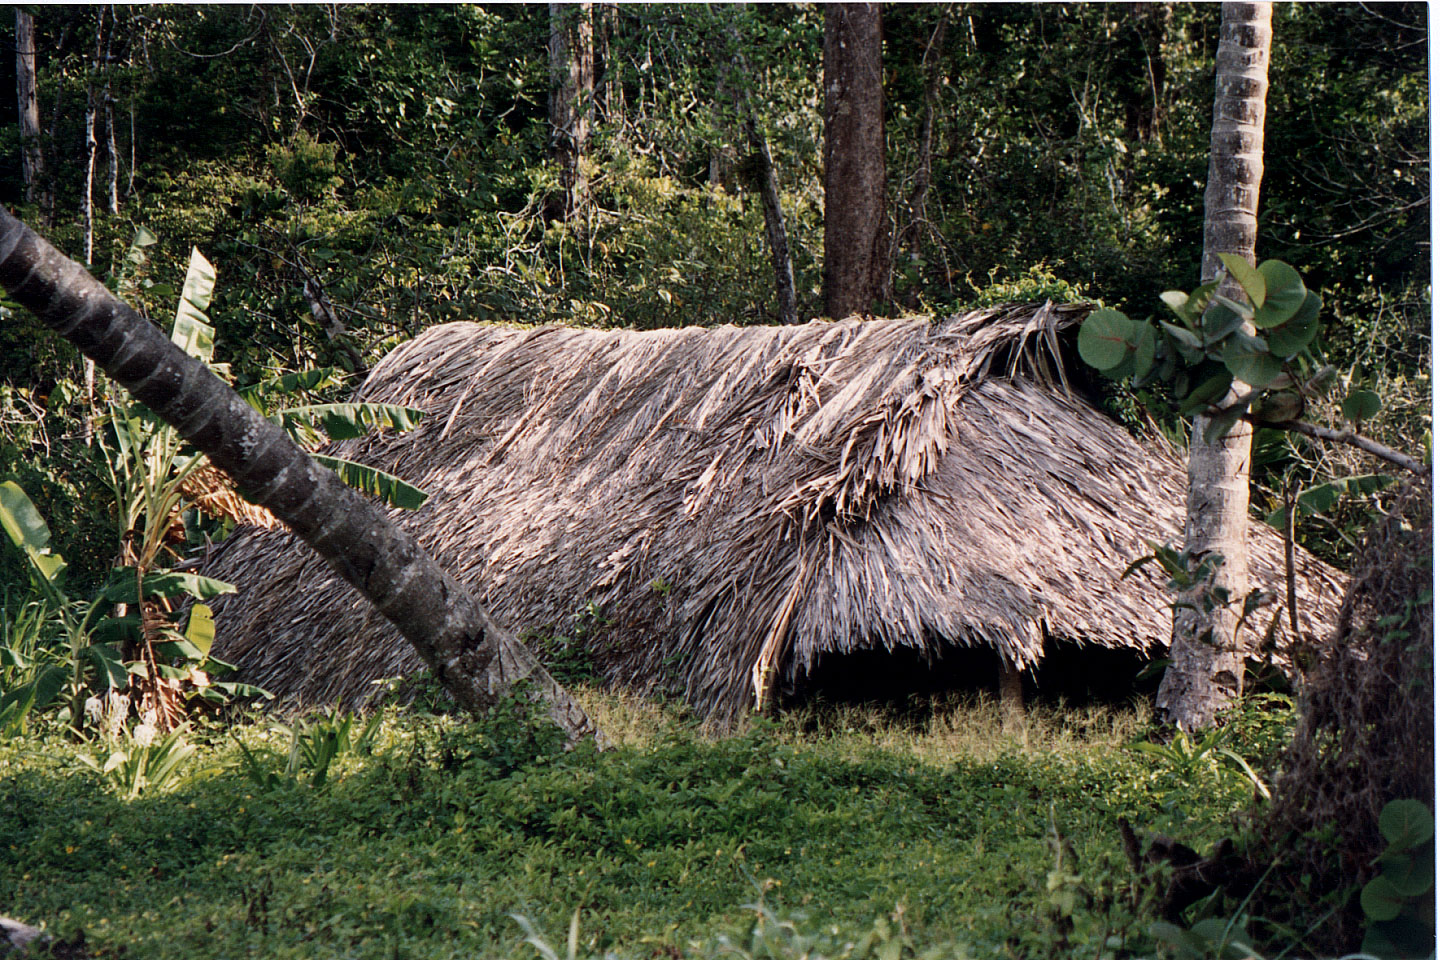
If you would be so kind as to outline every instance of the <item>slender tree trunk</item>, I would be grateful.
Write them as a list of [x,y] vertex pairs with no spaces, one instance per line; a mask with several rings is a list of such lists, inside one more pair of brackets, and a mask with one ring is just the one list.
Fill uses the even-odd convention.
[[119,160],[114,123],[113,101],[108,81],[102,93],[104,108],[104,116],[107,134],[107,163],[108,187],[107,194],[108,210],[111,215],[118,217],[119,213],[118,169]]
[[787,325],[799,323],[793,267],[783,211],[781,206],[778,180],[769,147],[752,112],[747,115],[744,124],[751,148],[759,160],[759,176],[766,232],[775,278],[779,322]]
[[1003,731],[1009,735],[1024,732],[1024,709],[1023,672],[1002,655],[999,659],[998,676],[998,688]]
[[45,208],[44,163],[42,150],[36,75],[37,65],[33,17],[21,7],[15,6],[17,94],[21,142],[22,172],[26,204],[38,204]]
[[85,263],[87,267],[93,266],[94,220],[94,204],[93,199],[94,179],[98,150],[95,129],[97,115],[95,90],[91,89],[87,93],[87,101],[84,121],[86,161],[82,190],[83,244]]
[[468,591],[439,567],[413,538],[390,522],[384,511],[310,458],[280,428],[255,411],[199,361],[184,354],[162,331],[122,303],[83,269],[0,208],[0,286],[47,325],[71,341],[224,471],[250,501],[268,508],[320,554],[337,573],[369,599],[409,640],[433,673],[463,708],[478,712],[488,709],[523,680],[522,694],[547,707],[552,718],[572,739],[599,734],[592,721],[511,633],[498,625]]
[[759,125],[750,88],[750,71],[738,25],[732,22],[731,37],[735,44],[735,53],[731,61],[736,83],[735,100],[742,117],[746,136],[758,167],[757,174],[767,238],[776,285],[778,319],[784,326],[799,323],[793,266],[776,170],[768,143]]
[[[1212,577],[1177,606],[1171,649],[1171,664],[1163,678],[1156,705],[1171,720],[1189,732],[1213,725],[1217,712],[1243,691],[1244,652],[1239,643],[1239,609],[1249,589],[1248,552],[1245,538],[1249,500],[1251,425],[1242,420],[1213,442],[1204,440],[1208,417],[1195,418],[1189,457],[1189,488],[1185,547],[1193,558],[1216,557],[1220,561]],[[1202,282],[1212,279],[1221,272],[1220,253],[1236,254],[1254,262],[1259,192],[1263,169],[1263,145],[1271,29],[1270,3],[1222,3],[1209,174],[1206,191]],[[1243,293],[1231,278],[1220,291],[1243,301]],[[1239,393],[1234,387],[1221,406],[1235,402]],[[1229,599],[1229,603],[1206,603],[1207,597]]]
[[824,298],[827,315],[837,318],[866,313],[889,298],[890,250],[886,200],[881,14],[879,4],[826,4],[824,35],[824,175],[825,197],[824,238]]
[[[940,66],[951,14],[950,8],[946,7],[939,11],[937,23],[928,41],[922,62],[925,77],[924,106],[917,146],[917,163],[911,190],[906,202],[905,222],[897,231],[890,262],[895,262],[902,247],[908,247],[911,262],[918,262],[922,258],[923,242],[929,233],[936,232],[928,217],[928,200],[932,182],[935,113],[942,70]],[[919,306],[918,290],[912,290],[907,297],[907,307]]]
[[612,2],[599,4],[599,39],[604,117],[607,124],[617,132],[624,126],[626,104],[617,48],[617,39],[619,35],[619,4]]
[[1162,48],[1172,17],[1171,4],[1155,2],[1136,2],[1116,8],[1123,28],[1131,32],[1131,44],[1124,59],[1126,76],[1122,79],[1121,96],[1125,110],[1126,139],[1148,143],[1157,141],[1164,112],[1166,69]]
[[584,161],[587,152],[589,127],[594,91],[594,48],[590,3],[569,4],[552,2],[549,6],[550,26],[549,50],[550,84],[550,114],[552,153],[560,169],[563,207],[556,209],[557,219],[570,220],[583,210],[588,202],[589,193]]
[[107,138],[108,210],[113,217],[119,215],[118,175],[118,153],[114,125],[114,115],[110,76],[110,66],[116,21],[116,7],[112,4],[109,8],[112,29],[106,35],[104,45],[104,54],[100,65],[106,79],[101,94]]

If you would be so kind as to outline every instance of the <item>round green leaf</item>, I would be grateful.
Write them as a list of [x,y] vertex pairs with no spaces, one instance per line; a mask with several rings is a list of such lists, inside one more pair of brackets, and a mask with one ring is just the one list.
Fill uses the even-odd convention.
[[1283,373],[1283,362],[1266,350],[1257,350],[1244,340],[1237,338],[1226,344],[1223,355],[1223,360],[1228,370],[1238,379],[1254,387],[1263,389]]
[[1296,355],[1310,345],[1318,334],[1320,327],[1319,316],[1321,305],[1321,298],[1312,291],[1307,291],[1306,299],[1299,310],[1285,323],[1271,330],[1268,334],[1271,352],[1279,356],[1288,358]]
[[1398,893],[1408,898],[1421,896],[1434,885],[1435,876],[1434,845],[1426,843],[1412,850],[1382,854],[1379,860],[1383,875],[1394,885]]
[[1267,302],[1267,277],[1242,256],[1221,252],[1218,256],[1231,276],[1241,285],[1252,304],[1258,309]]
[[1434,819],[1428,807],[1417,799],[1408,798],[1389,801],[1381,811],[1379,824],[1382,835],[1393,848],[1408,849],[1419,845],[1434,836]]
[[1154,366],[1156,353],[1157,337],[1155,328],[1148,323],[1138,323],[1135,350],[1135,379],[1139,381],[1147,377]]
[[1243,326],[1244,318],[1222,304],[1216,304],[1205,311],[1202,317],[1202,330],[1206,338],[1206,346],[1214,344]]
[[1262,329],[1277,326],[1291,319],[1301,308],[1307,298],[1307,291],[1299,274],[1289,265],[1277,260],[1267,260],[1259,266],[1258,273],[1264,277],[1267,293],[1264,303],[1257,310],[1253,322],[1257,328]]
[[1342,404],[1342,414],[1348,421],[1357,422],[1372,417],[1380,411],[1382,404],[1381,399],[1378,394],[1370,390],[1363,389],[1352,391]]
[[1079,352],[1085,362],[1102,371],[1107,371],[1117,367],[1124,361],[1131,347],[1131,341],[1135,335],[1135,323],[1123,314],[1112,309],[1103,308],[1092,312],[1082,325],[1078,341]]
[[1361,906],[1367,918],[1373,921],[1385,921],[1394,919],[1403,908],[1405,899],[1391,881],[1382,875],[1374,878],[1363,888],[1361,895]]

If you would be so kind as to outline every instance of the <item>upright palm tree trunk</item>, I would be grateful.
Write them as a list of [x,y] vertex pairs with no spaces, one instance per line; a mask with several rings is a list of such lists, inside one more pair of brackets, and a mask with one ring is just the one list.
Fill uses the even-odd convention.
[[[1249,499],[1251,427],[1242,420],[1211,443],[1204,439],[1209,419],[1197,416],[1191,439],[1185,544],[1192,558],[1220,557],[1214,576],[1186,597],[1177,609],[1171,648],[1171,660],[1157,696],[1157,706],[1173,721],[1190,731],[1213,725],[1217,712],[1243,690],[1244,654],[1238,641],[1239,609],[1249,588],[1248,550],[1245,539]],[[1223,3],[1209,169],[1206,193],[1202,282],[1212,279],[1221,271],[1220,253],[1237,254],[1254,263],[1260,183],[1263,173],[1263,146],[1271,30],[1270,3]],[[1243,302],[1243,291],[1229,278],[1220,291]],[[1221,406],[1235,402],[1238,395],[1234,387]],[[1229,604],[1205,602],[1209,599],[1228,598]]]
[[827,315],[838,318],[869,312],[874,302],[889,299],[889,230],[886,207],[885,146],[882,67],[882,32],[880,4],[826,4],[824,35],[824,296]]
[[463,586],[444,572],[412,537],[390,522],[385,512],[317,463],[199,362],[175,346],[162,332],[108,292],[96,279],[0,208],[0,284],[18,302],[75,345],[230,476],[247,499],[272,511],[392,622],[412,644],[437,679],[462,707],[476,712],[488,709],[517,684],[531,700],[542,704],[571,738],[599,734],[589,717],[510,632],[499,626]]

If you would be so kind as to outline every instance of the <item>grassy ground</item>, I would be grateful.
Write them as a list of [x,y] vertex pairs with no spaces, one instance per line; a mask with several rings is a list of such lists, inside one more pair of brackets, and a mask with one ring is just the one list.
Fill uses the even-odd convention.
[[[122,771],[102,778],[79,755],[106,760],[110,747],[74,744],[55,732],[0,743],[0,910],[72,940],[81,934],[93,955],[143,957],[536,957],[517,914],[562,955],[578,909],[578,954],[787,956],[904,955],[933,947],[945,955],[1120,956],[1151,950],[1143,892],[1125,862],[1115,824],[1119,817],[1202,844],[1228,831],[1228,818],[1250,802],[1246,780],[1214,755],[1189,765],[1125,748],[1149,732],[1140,708],[1035,709],[1009,732],[988,700],[957,702],[915,720],[861,708],[815,708],[723,738],[706,738],[680,710],[589,692],[587,702],[620,745],[602,755],[587,746],[566,754],[541,731],[509,716],[478,722],[412,712],[387,714],[371,749],[341,755],[320,784],[302,750],[286,772],[292,737],[268,720],[191,732],[196,749],[168,783],[126,800]],[[319,745],[334,722],[311,721],[302,741]]]

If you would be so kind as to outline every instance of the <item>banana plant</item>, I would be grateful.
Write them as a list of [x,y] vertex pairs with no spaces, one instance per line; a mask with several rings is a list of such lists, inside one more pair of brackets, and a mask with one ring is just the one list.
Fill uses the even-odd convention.
[[107,690],[124,686],[128,679],[115,649],[91,637],[96,625],[103,618],[106,602],[101,595],[88,602],[76,601],[64,587],[65,559],[51,549],[51,532],[43,518],[18,483],[0,483],[0,526],[29,562],[33,582],[41,598],[44,619],[58,625],[62,641],[58,650],[38,643],[27,655],[6,647],[12,677],[19,681],[0,691],[0,734],[24,730],[29,715],[45,708],[68,693],[72,721],[78,724],[81,714],[80,707],[92,685],[88,678],[93,674],[96,684]]

